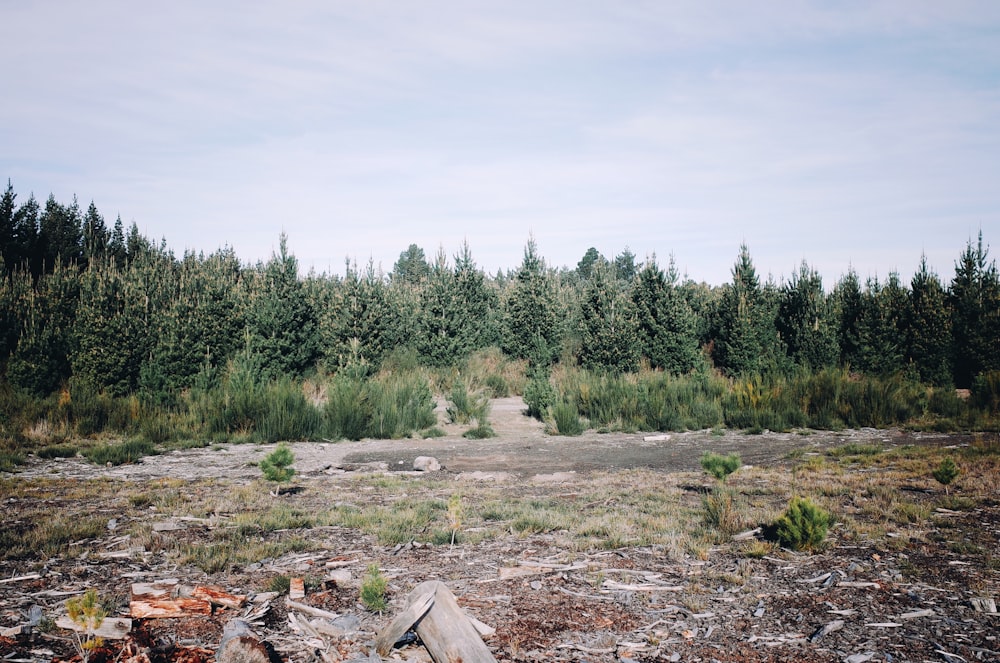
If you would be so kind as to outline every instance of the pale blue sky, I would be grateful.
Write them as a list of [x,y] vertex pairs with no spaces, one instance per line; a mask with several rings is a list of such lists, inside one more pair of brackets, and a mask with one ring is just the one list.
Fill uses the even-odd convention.
[[454,254],[467,239],[476,262],[488,272],[517,267],[530,234],[550,265],[573,267],[591,245],[611,258],[627,246],[641,259],[654,252],[663,265],[672,252],[682,272],[715,285],[727,281],[741,242],[747,242],[760,274],[788,278],[803,259],[821,271],[827,289],[853,264],[862,278],[896,269],[908,280],[923,253],[946,282],[966,241],[980,232],[1000,253],[1000,1],[704,2],[475,1],[377,2],[19,2],[0,0],[0,58],[5,63],[0,104],[0,177],[10,178],[20,198],[94,201],[110,225],[118,215],[179,253],[231,245],[245,262],[269,258],[283,230],[303,268],[342,273],[345,258],[380,263],[387,272],[409,243]]

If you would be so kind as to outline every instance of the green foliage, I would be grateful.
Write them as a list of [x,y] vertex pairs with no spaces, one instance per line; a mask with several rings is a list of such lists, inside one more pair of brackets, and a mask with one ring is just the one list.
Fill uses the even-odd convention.
[[655,259],[648,261],[639,273],[632,295],[638,323],[637,333],[640,353],[647,358],[653,368],[660,368],[674,374],[686,374],[696,366],[700,358],[696,315],[677,286],[678,276],[672,257],[666,274],[657,265]]
[[594,269],[585,289],[581,305],[580,338],[580,362],[586,368],[593,370],[604,370],[616,373],[632,373],[638,368],[639,352],[636,317],[632,300],[622,291],[610,270],[599,263]]
[[547,369],[556,355],[561,339],[561,333],[557,317],[557,305],[555,285],[547,271],[543,260],[538,254],[534,240],[530,239],[525,249],[523,261],[515,276],[505,301],[504,341],[503,345],[505,352],[516,358],[530,360],[532,369]]
[[585,425],[579,415],[577,408],[575,404],[561,399],[552,409],[552,416],[555,426],[556,431],[559,435],[572,436],[579,436],[585,431]]
[[119,465],[135,462],[146,456],[155,455],[157,451],[153,444],[146,440],[134,439],[122,443],[109,445],[104,444],[83,450],[83,455],[94,464],[101,465]]
[[997,350],[1000,333],[1000,278],[995,261],[988,259],[989,247],[984,245],[981,231],[976,246],[970,240],[955,266],[955,275],[949,288],[948,299],[952,312],[954,381],[957,387],[971,388],[975,376],[983,372],[1000,370],[1000,354]]
[[701,466],[705,471],[719,481],[724,481],[726,477],[734,472],[741,467],[742,463],[739,453],[733,453],[723,455],[712,452],[705,452],[701,458]]
[[303,285],[298,278],[298,261],[288,252],[286,235],[281,234],[279,250],[264,267],[256,272],[253,295],[248,312],[248,321],[254,351],[260,354],[262,374],[270,380],[282,377],[297,378],[312,368],[319,357],[318,344],[317,316],[306,296]]
[[703,497],[703,506],[706,522],[717,529],[721,534],[729,536],[742,530],[746,524],[744,514],[745,506],[736,492],[731,489],[720,486],[716,486],[711,493]]
[[876,278],[869,279],[862,297],[860,315],[857,323],[859,344],[856,368],[875,376],[888,376],[904,371],[906,352],[906,319],[909,308],[910,293],[900,282],[898,273],[892,272],[884,285]]
[[819,547],[825,538],[831,519],[830,514],[825,511],[807,498],[793,497],[784,513],[775,523],[775,531],[779,542],[782,546],[795,550],[813,550]]
[[280,443],[277,447],[260,462],[259,466],[265,477],[268,481],[274,482],[279,484],[289,482],[296,472],[291,466],[294,461],[294,455],[289,446],[284,443]]
[[742,245],[738,259],[732,271],[733,281],[724,287],[715,318],[715,348],[714,357],[717,365],[730,375],[755,374],[765,368],[767,358],[780,354],[778,338],[774,326],[775,312],[767,292],[761,288],[747,245]]
[[528,382],[525,388],[523,396],[528,409],[527,415],[542,420],[551,407],[555,404],[557,397],[556,392],[550,381],[548,373],[535,373]]
[[457,380],[453,383],[449,398],[451,403],[446,407],[446,413],[450,422],[464,424],[474,420],[485,420],[489,409],[489,398],[484,394],[470,394],[466,383],[462,380]]
[[365,437],[374,437],[384,439],[395,439],[410,435],[417,431],[428,428],[436,422],[433,399],[427,380],[419,374],[411,373],[400,374],[388,373],[375,378],[364,380],[338,374],[327,388],[327,403],[324,409],[324,424],[325,436],[329,438],[359,440]]
[[949,486],[953,481],[958,476],[960,472],[952,457],[946,457],[941,462],[938,467],[932,471],[932,475],[936,481],[943,485],[947,492]]
[[468,439],[487,439],[496,437],[496,433],[487,421],[479,421],[477,425],[461,434]]
[[926,256],[922,256],[919,268],[912,278],[907,324],[908,334],[908,359],[915,368],[921,381],[935,385],[952,385],[952,336],[951,313],[948,308],[946,292],[937,276],[928,267]]
[[70,445],[52,445],[40,449],[35,453],[38,457],[43,459],[66,458],[70,458],[74,457],[78,454],[79,450],[76,446]]
[[369,610],[373,612],[381,613],[385,611],[387,607],[386,593],[388,586],[388,581],[382,573],[377,564],[373,563],[368,566],[362,581],[360,592],[360,598],[364,606]]
[[82,637],[74,630],[75,645],[83,663],[88,661],[92,652],[103,645],[103,640],[95,634],[100,627],[108,613],[102,605],[95,589],[90,588],[81,596],[75,597],[67,600],[66,605],[68,616],[75,624],[83,629],[84,633]]
[[974,379],[971,391],[971,399],[974,405],[982,409],[990,416],[995,417],[1000,415],[1000,370],[994,370],[981,373]]
[[797,274],[793,274],[791,281],[782,288],[777,317],[777,329],[787,348],[788,354],[798,366],[813,369],[828,367],[835,364],[839,355],[836,339],[836,328],[831,310],[824,293],[820,274],[803,262]]

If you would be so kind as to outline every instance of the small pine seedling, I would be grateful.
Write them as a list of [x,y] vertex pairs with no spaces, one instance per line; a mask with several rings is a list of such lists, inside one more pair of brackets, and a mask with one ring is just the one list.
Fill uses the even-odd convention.
[[946,495],[949,494],[949,486],[959,473],[959,469],[951,457],[946,457],[937,468],[933,470],[932,474],[935,479],[945,487]]
[[90,588],[81,596],[75,597],[65,601],[68,614],[73,623],[82,628],[84,632],[83,637],[74,629],[75,645],[83,663],[87,663],[92,652],[103,645],[103,639],[95,635],[102,624],[107,613],[100,603],[96,589]]
[[280,495],[281,490],[280,484],[289,482],[296,472],[290,465],[294,462],[294,455],[286,443],[280,443],[275,450],[260,462],[260,467],[266,479],[270,481],[275,482],[278,486],[275,495]]
[[830,515],[807,498],[793,497],[784,513],[775,524],[777,538],[782,546],[795,550],[811,550],[817,548],[825,539],[830,521]]
[[386,592],[388,584],[387,580],[380,570],[378,564],[372,563],[368,567],[361,586],[360,593],[361,601],[368,610],[380,613],[384,612],[387,606],[386,596]]
[[735,452],[727,455],[723,455],[710,452],[705,452],[701,458],[701,465],[704,470],[719,481],[724,481],[727,476],[741,467],[741,459],[739,454]]
[[458,493],[454,493],[449,500],[447,514],[449,526],[451,530],[451,546],[453,547],[455,543],[455,539],[462,526],[463,507],[461,500],[461,495]]

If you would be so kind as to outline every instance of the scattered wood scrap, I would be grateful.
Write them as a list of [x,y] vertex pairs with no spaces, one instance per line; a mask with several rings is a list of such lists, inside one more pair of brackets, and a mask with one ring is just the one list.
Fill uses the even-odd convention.
[[379,636],[376,642],[376,651],[381,655],[387,655],[393,645],[409,628],[413,628],[436,663],[496,663],[496,659],[483,642],[475,626],[458,604],[454,596],[445,584],[439,581],[427,581],[414,588],[407,597],[406,608]]
[[180,585],[177,579],[166,579],[151,583],[134,583],[131,588],[130,615],[136,619],[153,618],[173,618],[197,615],[212,615],[213,605],[230,608],[240,608],[245,601],[245,597],[231,594],[216,585],[201,585],[190,589]]

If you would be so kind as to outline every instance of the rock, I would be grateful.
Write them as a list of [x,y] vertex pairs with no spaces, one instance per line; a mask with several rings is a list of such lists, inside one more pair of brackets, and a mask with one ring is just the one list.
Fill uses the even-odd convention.
[[428,456],[418,456],[413,463],[413,468],[415,471],[428,472],[432,472],[439,471],[442,467],[436,458]]

